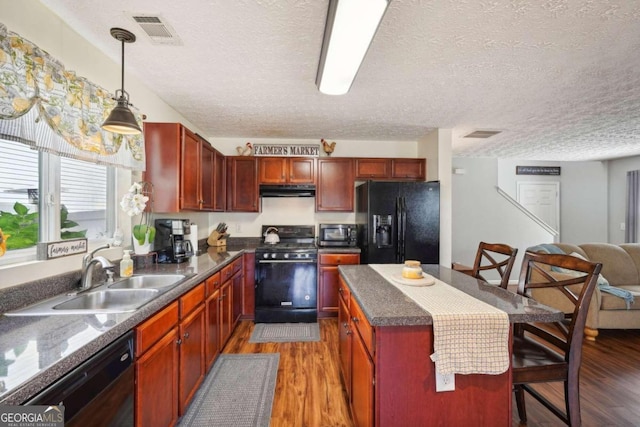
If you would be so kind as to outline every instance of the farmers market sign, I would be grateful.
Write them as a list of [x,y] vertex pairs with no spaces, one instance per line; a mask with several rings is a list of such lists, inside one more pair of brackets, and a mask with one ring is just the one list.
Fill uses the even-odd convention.
[[295,144],[253,144],[255,156],[285,156],[283,157],[291,156],[291,157],[295,156],[318,157],[320,150],[320,144],[313,145]]
[[80,239],[68,240],[55,242],[39,243],[38,246],[38,259],[53,259],[87,252],[87,238]]

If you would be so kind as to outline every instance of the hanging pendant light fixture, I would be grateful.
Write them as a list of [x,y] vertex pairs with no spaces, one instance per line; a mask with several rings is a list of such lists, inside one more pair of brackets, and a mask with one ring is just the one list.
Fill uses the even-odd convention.
[[110,32],[113,37],[122,42],[122,57],[121,80],[122,84],[121,89],[116,90],[115,97],[117,104],[111,112],[107,119],[102,125],[102,129],[113,133],[133,135],[138,134],[142,132],[134,115],[129,108],[132,104],[129,103],[129,95],[124,89],[124,43],[133,43],[136,39],[135,35],[127,30],[119,28],[111,28]]

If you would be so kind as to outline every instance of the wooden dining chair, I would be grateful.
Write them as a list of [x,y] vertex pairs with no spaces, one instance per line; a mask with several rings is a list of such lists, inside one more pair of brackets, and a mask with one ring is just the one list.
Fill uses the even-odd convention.
[[501,279],[500,283],[500,287],[506,289],[507,287],[518,249],[505,244],[496,244],[480,242],[473,267],[469,267],[455,263],[451,266],[454,270],[459,271],[481,280],[488,281],[483,277],[483,273],[492,270],[496,270]]
[[[512,365],[513,385],[519,417],[522,422],[526,422],[525,391],[533,397],[569,426],[581,426],[580,410],[579,377],[585,324],[589,305],[602,264],[594,263],[568,255],[527,253],[524,255],[517,293],[528,297],[530,289],[547,288],[554,288],[560,298],[565,298],[575,306],[573,312],[565,313],[565,318],[562,322],[539,324],[522,323],[514,326]],[[532,387],[532,383],[555,382],[564,382],[564,390],[565,410],[561,409]]]

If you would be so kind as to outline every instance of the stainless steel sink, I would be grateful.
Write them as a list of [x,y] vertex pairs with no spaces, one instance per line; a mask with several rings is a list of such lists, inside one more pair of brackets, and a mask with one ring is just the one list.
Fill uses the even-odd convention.
[[162,289],[168,287],[172,287],[176,285],[185,278],[185,275],[138,275],[123,279],[108,286],[111,289]]
[[8,316],[41,316],[71,314],[92,314],[133,312],[155,298],[181,283],[188,276],[177,274],[166,274],[162,275],[140,275],[129,277],[108,285],[102,285],[81,293],[59,296],[19,309],[4,313]]
[[81,294],[68,301],[58,304],[52,307],[53,310],[71,311],[86,310],[93,312],[124,312],[133,311],[146,303],[158,295],[158,290],[154,289],[109,289],[107,290],[94,291]]

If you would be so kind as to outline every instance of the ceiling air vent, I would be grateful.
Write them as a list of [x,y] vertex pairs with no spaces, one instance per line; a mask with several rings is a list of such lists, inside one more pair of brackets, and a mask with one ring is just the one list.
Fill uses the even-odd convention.
[[160,16],[156,15],[134,14],[131,17],[142,29],[154,45],[183,45],[182,41],[177,35],[172,27]]
[[464,138],[488,138],[497,134],[501,133],[501,131],[483,130],[477,130],[475,131],[470,133],[464,136]]

